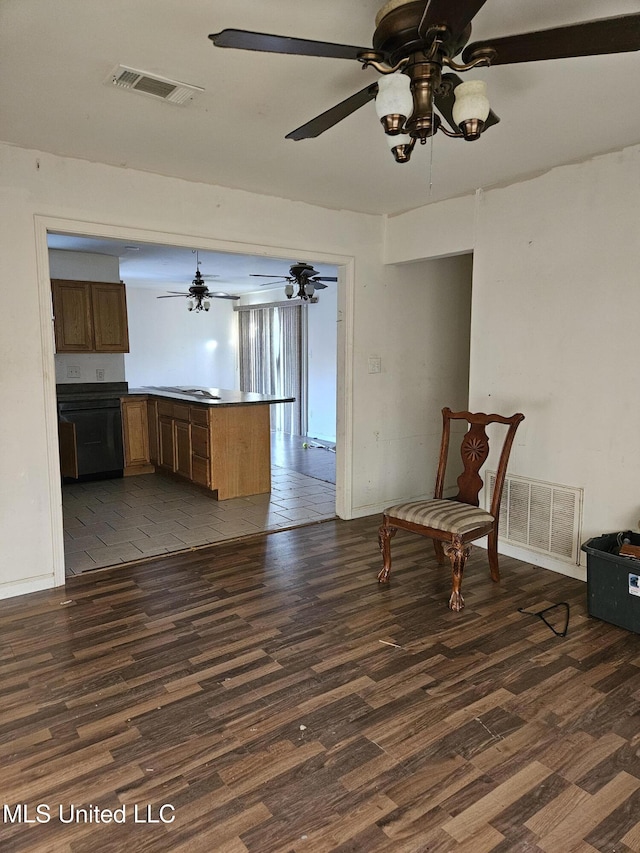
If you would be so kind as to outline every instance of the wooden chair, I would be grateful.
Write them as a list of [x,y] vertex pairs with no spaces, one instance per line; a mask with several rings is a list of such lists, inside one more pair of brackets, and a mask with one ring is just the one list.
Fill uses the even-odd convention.
[[[464,606],[461,587],[465,564],[471,549],[470,542],[488,534],[488,554],[491,578],[496,582],[500,579],[498,563],[497,545],[501,497],[509,456],[517,428],[525,416],[520,413],[507,417],[494,414],[454,412],[444,407],[442,442],[434,495],[434,499],[400,503],[385,509],[379,533],[379,544],[383,559],[383,567],[377,576],[380,583],[388,582],[391,568],[391,552],[390,541],[399,528],[433,539],[438,564],[444,564],[445,552],[451,561],[453,582],[449,608],[459,612]],[[500,454],[490,512],[479,508],[479,495],[483,482],[479,473],[489,454],[489,443],[485,427],[494,423],[508,425]],[[443,499],[443,493],[449,446],[451,420],[466,420],[470,426],[462,441],[461,452],[464,470],[457,481],[459,492],[453,499]]]

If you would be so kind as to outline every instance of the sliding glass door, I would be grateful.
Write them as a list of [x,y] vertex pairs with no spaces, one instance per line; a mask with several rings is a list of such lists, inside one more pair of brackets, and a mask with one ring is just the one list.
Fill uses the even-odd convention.
[[248,305],[238,307],[239,323],[240,390],[296,398],[294,403],[272,405],[271,410],[271,423],[272,429],[296,435],[306,435],[307,396],[306,327],[307,320],[306,305],[299,303],[281,305]]

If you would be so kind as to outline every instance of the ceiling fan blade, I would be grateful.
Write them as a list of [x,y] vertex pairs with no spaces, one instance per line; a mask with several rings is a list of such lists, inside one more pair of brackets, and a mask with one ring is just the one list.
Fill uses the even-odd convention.
[[285,54],[349,59],[356,60],[361,53],[371,50],[368,48],[324,42],[319,41],[253,32],[236,29],[226,29],[218,33],[208,35],[215,46],[222,47]]
[[260,284],[261,287],[267,287],[274,286],[274,285],[278,286],[287,282],[287,279],[279,279],[274,281],[263,283]]
[[204,296],[207,298],[215,298],[233,300],[237,300],[241,298],[236,295],[232,295],[224,292],[209,292]]
[[[434,97],[434,103],[438,110],[453,130],[459,133],[460,129],[455,123],[452,112],[455,99],[455,90],[456,86],[463,82],[456,74],[449,73],[442,76],[442,80],[446,85],[442,86],[442,90],[436,93]],[[496,124],[500,121],[499,117],[491,110],[484,124],[484,130]]]
[[485,122],[483,132],[490,127],[500,122],[500,118],[491,109]]
[[156,297],[157,298],[175,298],[179,296],[184,297],[188,297],[192,294],[185,293],[187,294],[178,294],[164,295]]
[[250,274],[251,277],[266,277],[274,279],[277,278],[282,278],[282,276],[275,275],[259,274]]
[[291,132],[285,138],[299,140],[316,137],[350,115],[375,97],[378,90],[378,83],[374,82],[368,86]]
[[311,282],[313,285],[315,290],[327,289],[327,285],[316,279],[312,279]]
[[419,33],[422,37],[432,26],[445,25],[453,37],[461,34],[483,6],[487,0],[458,0],[454,3],[449,0],[430,0],[426,4],[422,19],[419,26]]
[[464,63],[471,61],[475,55],[481,54],[487,49],[495,50],[497,56],[490,63],[494,65],[634,51],[640,50],[640,13],[626,15],[596,20],[474,43],[467,46],[462,55]]
[[314,276],[312,280],[315,282],[320,281],[327,281],[336,282],[338,281],[337,277],[321,276]]

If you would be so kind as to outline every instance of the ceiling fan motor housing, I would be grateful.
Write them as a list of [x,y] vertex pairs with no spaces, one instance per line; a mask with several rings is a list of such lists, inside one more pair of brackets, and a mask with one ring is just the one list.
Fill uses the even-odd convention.
[[[403,59],[417,53],[423,56],[426,48],[433,39],[418,31],[425,11],[424,0],[413,0],[394,4],[393,0],[381,10],[376,21],[376,27],[373,37],[374,50],[384,55],[389,65],[394,66]],[[432,28],[434,39],[437,34],[440,40],[439,51],[442,55],[452,58],[462,51],[471,36],[471,26],[467,25],[461,33],[455,34],[443,27]]]

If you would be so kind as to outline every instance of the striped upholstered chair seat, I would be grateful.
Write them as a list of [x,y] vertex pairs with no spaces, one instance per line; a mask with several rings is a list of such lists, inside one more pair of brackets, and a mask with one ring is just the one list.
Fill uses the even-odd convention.
[[391,518],[462,536],[486,525],[492,525],[494,518],[490,513],[478,507],[450,500],[440,499],[433,499],[396,504],[386,509],[384,514]]

